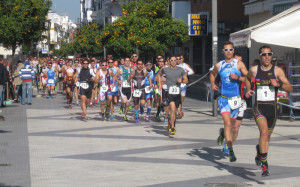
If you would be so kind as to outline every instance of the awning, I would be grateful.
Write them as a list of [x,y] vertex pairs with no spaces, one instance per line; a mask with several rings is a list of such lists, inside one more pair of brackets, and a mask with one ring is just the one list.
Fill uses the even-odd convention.
[[230,40],[234,45],[236,47],[246,47],[251,48],[251,39],[255,40],[256,42],[276,45],[294,48],[300,48],[300,4],[294,6],[287,10],[259,24],[243,30],[230,34]]

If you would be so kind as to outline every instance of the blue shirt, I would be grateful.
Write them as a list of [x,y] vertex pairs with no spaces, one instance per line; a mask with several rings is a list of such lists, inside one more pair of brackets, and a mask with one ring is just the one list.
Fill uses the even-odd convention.
[[[152,84],[155,76],[155,75],[153,71],[154,70],[149,70],[151,71],[146,70],[152,82]],[[145,86],[150,86],[150,83],[148,77],[145,77]]]
[[51,69],[50,68],[47,72],[48,76],[48,79],[55,79],[55,72]]

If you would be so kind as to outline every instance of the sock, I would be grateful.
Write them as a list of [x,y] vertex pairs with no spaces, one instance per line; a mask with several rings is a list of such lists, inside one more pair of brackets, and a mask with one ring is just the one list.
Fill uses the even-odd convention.
[[136,118],[139,118],[139,110],[137,109],[138,110],[134,110],[134,111]]
[[52,91],[48,90],[48,94],[51,98],[51,92]]
[[157,109],[157,113],[156,116],[158,116],[159,115],[161,110],[161,106],[159,105]]
[[147,109],[147,116],[148,118],[151,112],[151,109],[153,108],[149,107]]
[[260,153],[260,157],[261,157],[262,164],[267,164],[267,153]]
[[232,144],[230,147],[227,143],[228,148],[230,153],[233,153],[233,149]]
[[257,144],[256,147],[257,155],[260,155],[260,151],[259,144]]
[[69,97],[69,104],[72,104],[73,97]]

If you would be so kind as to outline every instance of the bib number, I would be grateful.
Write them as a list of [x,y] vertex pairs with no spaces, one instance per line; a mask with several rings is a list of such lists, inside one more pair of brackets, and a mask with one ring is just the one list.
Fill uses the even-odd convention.
[[133,97],[140,97],[142,93],[142,90],[138,89],[135,89],[133,95]]
[[54,83],[54,79],[49,79],[48,82],[49,84],[53,84]]
[[108,90],[108,85],[102,85],[101,88],[101,92],[107,92]]
[[150,86],[146,86],[145,89],[145,93],[151,93],[153,90],[148,87]]
[[180,88],[177,86],[170,86],[169,90],[169,94],[176,95],[178,95],[180,92]]
[[131,87],[130,82],[129,84],[127,80],[125,80],[124,82],[123,80],[122,87],[125,88]]
[[116,86],[115,86],[111,88],[111,92],[116,92]]
[[89,88],[89,84],[87,83],[80,83],[80,87],[84,89],[88,89]]
[[243,100],[241,101],[240,110],[246,110],[247,108],[247,104],[245,100]]
[[273,86],[257,86],[257,100],[260,101],[274,101],[275,99],[275,90]]
[[234,97],[228,98],[228,103],[232,110],[239,108],[241,105],[241,97],[240,96],[236,96]]
[[76,86],[79,87],[80,85],[80,83],[78,82],[76,82]]

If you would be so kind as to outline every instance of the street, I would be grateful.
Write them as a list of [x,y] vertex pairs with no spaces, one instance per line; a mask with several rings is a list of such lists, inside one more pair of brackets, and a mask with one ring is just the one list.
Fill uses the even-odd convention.
[[275,130],[271,138],[269,153],[269,163],[271,175],[267,177],[261,177],[261,169],[255,165],[254,158],[256,154],[255,147],[258,141],[258,130],[253,120],[245,119],[240,129],[239,136],[234,147],[238,162],[230,163],[228,158],[221,153],[222,146],[217,146],[218,132],[223,123],[220,117],[216,118],[211,116],[211,103],[187,98],[184,104],[184,118],[177,121],[176,126],[177,131],[175,137],[169,137],[165,124],[154,122],[154,115],[150,123],[145,123],[142,116],[141,125],[136,125],[131,111],[128,123],[123,121],[119,114],[115,112],[117,118],[113,121],[100,121],[99,105],[93,108],[88,108],[89,121],[83,122],[80,116],[81,112],[80,107],[75,105],[72,110],[68,109],[64,96],[59,94],[53,99],[38,97],[33,98],[33,105],[11,104],[2,111],[7,121],[0,122],[1,127],[0,146],[0,186],[31,186],[35,187],[58,186],[235,186],[298,186],[300,171],[300,158],[297,153],[300,147],[300,129],[298,121],[293,122],[278,120]]

